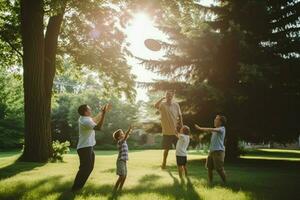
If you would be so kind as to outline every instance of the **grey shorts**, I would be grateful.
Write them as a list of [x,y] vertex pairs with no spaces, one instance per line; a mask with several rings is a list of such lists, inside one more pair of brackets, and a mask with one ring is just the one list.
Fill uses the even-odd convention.
[[120,176],[127,176],[127,162],[123,160],[117,160],[116,167],[116,174]]

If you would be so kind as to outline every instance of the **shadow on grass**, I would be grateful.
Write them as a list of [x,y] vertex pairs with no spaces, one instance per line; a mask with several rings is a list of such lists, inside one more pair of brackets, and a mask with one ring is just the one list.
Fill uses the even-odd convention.
[[[300,166],[300,161],[272,160],[250,159],[240,159],[234,162],[225,162],[225,168],[228,172],[228,185],[223,188],[238,192],[242,191],[253,195],[254,199],[292,199],[300,195],[298,187],[300,183],[300,176],[299,172]],[[202,198],[199,193],[195,189],[194,185],[189,178],[186,183],[181,181],[173,175],[178,172],[175,164],[169,167],[167,172],[173,181],[171,184],[161,184],[160,180],[162,177],[156,174],[147,174],[140,178],[137,185],[127,189],[126,184],[123,193],[137,196],[143,194],[150,194],[152,193],[167,199],[174,199],[178,200],[182,199],[201,200]],[[0,190],[0,199],[21,199],[24,195],[28,199],[41,199],[54,194],[58,200],[73,200],[76,196],[70,190],[72,183],[71,181],[62,181],[62,176],[55,176],[40,180],[30,180],[28,184],[26,180],[18,182],[10,186],[4,186],[9,189]],[[83,198],[88,198],[91,196],[104,196],[110,200],[117,199],[120,197],[112,195],[113,185],[108,184],[104,185],[96,185],[87,183],[85,187],[77,195]],[[39,163],[34,163],[16,162],[0,169],[0,179],[5,179],[26,171],[32,170],[43,165]],[[206,159],[188,160],[189,176],[194,180],[206,179],[207,173],[204,166]]]
[[[72,200],[76,197],[84,199],[103,197],[109,200],[117,200],[121,196],[113,195],[112,193],[113,185],[108,184],[102,185],[87,184],[82,190],[75,194],[73,194],[70,190],[72,183],[71,181],[62,181],[63,176],[54,176],[47,178],[34,180],[26,183],[26,180],[15,183],[11,186],[4,186],[10,188],[1,190],[0,191],[0,200],[29,199],[41,199],[50,198],[61,200]],[[202,199],[195,189],[190,179],[187,179],[186,183],[178,180],[171,172],[168,172],[173,181],[172,184],[160,184],[161,177],[155,174],[145,175],[139,180],[137,186],[130,188],[125,188],[122,194],[127,195],[125,194],[134,195],[137,199],[140,195],[147,194],[155,194],[154,198],[159,198],[159,196],[166,199],[173,199],[180,200],[184,199],[191,200],[200,200]]]
[[[190,179],[187,180],[187,183],[178,180],[172,173],[173,172],[168,172],[170,176],[173,180],[173,185],[165,184],[160,184],[159,181],[161,177],[155,174],[149,174],[144,176],[138,181],[138,185],[132,188],[124,189],[122,195],[130,194],[138,196],[144,194],[149,194],[153,193],[168,199],[173,199],[178,200],[182,199],[193,200],[200,200],[202,199],[196,191]],[[84,187],[82,191],[78,193],[81,197],[86,198],[90,196],[106,196],[108,200],[117,200],[121,196],[112,193],[113,185],[105,185],[97,186],[89,184]],[[74,198],[68,191],[64,191],[58,199],[61,200],[66,199],[70,199]]]
[[300,158],[300,151],[298,152],[289,152],[281,151],[283,152],[277,151],[276,152],[263,150],[257,149],[259,150],[251,150],[247,151],[246,155],[244,156],[259,156],[273,158]]
[[[223,187],[236,192],[242,191],[249,194],[254,199],[293,199],[293,197],[300,195],[300,191],[296,188],[300,185],[300,176],[299,172],[300,166],[300,161],[278,160],[250,159],[241,158],[234,161],[225,161],[225,170],[228,176],[228,182],[226,186],[222,186],[221,181],[216,172],[214,172],[214,186]],[[207,171],[205,168],[205,159],[188,160],[188,162],[189,176],[199,180],[207,177]],[[176,172],[176,166],[174,165],[169,168],[172,172]]]
[[[158,195],[166,197],[168,199],[173,199],[177,200],[184,199],[197,200],[201,200],[201,199],[199,195],[194,188],[193,184],[191,183],[190,179],[188,179],[187,184],[184,182],[180,182],[177,178],[173,176],[172,172],[168,172],[173,181],[172,185],[159,184],[159,180],[161,177],[157,175],[153,174],[143,176],[139,181],[138,186],[131,188],[123,190],[123,194],[130,194],[134,195],[149,194],[154,193]],[[118,199],[118,196],[111,196],[108,200]]]
[[72,200],[78,195],[84,197],[95,196],[99,196],[103,195],[108,196],[111,194],[112,185],[103,185],[99,187],[91,184],[87,184],[82,190],[76,193],[72,193],[71,189],[72,181],[62,181],[63,176],[53,176],[48,178],[32,181],[28,183],[26,180],[16,183],[9,187],[9,189],[0,190],[0,200],[17,200],[25,198],[26,199],[43,199],[47,197],[52,195],[56,196],[55,199],[62,200]]
[[[10,188],[6,190],[1,190],[0,195],[0,199],[2,200],[6,200],[21,199],[25,194],[46,184],[52,183],[54,184],[58,184],[61,178],[60,176],[54,176],[49,178],[35,181],[28,183],[26,181],[22,182],[19,182],[8,187]],[[39,197],[36,198],[41,199],[45,196],[51,192],[42,191],[44,192],[39,192]],[[58,187],[54,187],[58,189],[60,188],[59,184]],[[36,193],[35,196],[37,195]]]
[[17,156],[21,154],[21,150],[19,149],[14,149],[12,150],[0,150],[0,156],[1,156],[0,158],[4,158],[8,157]]
[[199,200],[201,199],[199,195],[196,191],[190,179],[191,178],[187,178],[187,184],[185,184],[184,180],[181,180],[180,184],[179,181],[176,177],[175,178],[171,171],[168,171],[168,172],[170,176],[173,180],[173,187],[176,192],[176,194],[174,194],[175,199],[186,199]]
[[[252,167],[260,168],[285,169],[285,170],[290,169],[300,169],[300,161],[286,160],[274,160],[262,159],[250,158],[252,159],[245,158],[241,158],[234,161],[231,161],[227,163],[229,166]],[[225,165],[226,167],[226,162]]]
[[71,192],[70,188],[72,184],[71,182],[65,182],[62,186],[61,184],[60,190],[52,191],[53,193],[58,192],[60,192],[60,194],[57,200],[73,200],[76,196],[80,196],[84,198],[85,199],[88,197],[92,196],[96,196],[100,197],[103,196],[107,196],[108,199],[115,199],[111,197],[113,197],[112,190],[113,186],[111,185],[105,184],[107,185],[96,186],[92,184],[88,184],[81,190],[75,193],[75,194]]
[[103,173],[115,173],[116,171],[116,169],[114,168],[109,168],[111,169],[107,169],[100,171]]
[[42,163],[26,162],[22,162],[17,160],[17,161],[14,162],[4,167],[0,168],[0,180],[12,177],[20,173],[32,170],[38,167],[40,167],[46,164],[47,163]]

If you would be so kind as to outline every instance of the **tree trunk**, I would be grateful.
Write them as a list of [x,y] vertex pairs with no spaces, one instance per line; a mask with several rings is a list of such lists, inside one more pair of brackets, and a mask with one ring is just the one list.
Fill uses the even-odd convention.
[[55,59],[57,47],[57,41],[60,27],[62,22],[64,9],[57,15],[50,17],[46,32],[46,36],[44,38],[44,32],[43,19],[44,15],[43,4],[43,0],[21,0],[21,29],[23,48],[24,88],[25,132],[25,148],[21,160],[28,161],[43,162],[47,161],[52,154],[51,121],[51,101],[53,81],[55,73]]
[[25,147],[21,159],[27,161],[38,161],[40,162],[47,161],[50,155],[51,139],[47,128],[45,100],[44,73],[44,33],[43,18],[44,14],[43,5],[43,0],[21,0],[21,29],[23,49],[23,64],[24,72],[23,76],[24,92],[25,128]]
[[226,149],[226,154],[225,158],[228,162],[230,159],[230,161],[238,159],[241,154],[242,153],[240,148],[239,147],[238,141],[238,137],[236,133],[236,130],[233,130],[229,128],[227,129],[226,130],[226,145],[225,143]]
[[[50,17],[47,28],[45,39],[45,64],[44,75],[45,93],[45,97],[46,115],[45,116],[47,124],[46,125],[46,131],[50,133],[46,134],[52,136],[51,131],[51,101],[53,84],[56,68],[55,62],[56,60],[57,44],[60,27],[63,19],[63,10],[62,13],[54,16]],[[50,153],[52,156],[52,148],[50,148]]]

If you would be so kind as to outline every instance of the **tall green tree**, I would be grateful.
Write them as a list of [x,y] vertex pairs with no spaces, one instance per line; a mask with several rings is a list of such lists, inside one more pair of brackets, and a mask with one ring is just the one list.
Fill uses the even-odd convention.
[[[57,0],[45,1],[22,0],[20,1],[1,1],[1,10],[1,43],[5,48],[5,53],[14,51],[14,57],[21,57],[23,64],[23,72],[25,123],[25,148],[21,159],[27,161],[46,161],[52,155],[50,118],[52,90],[54,77],[57,70],[57,55],[73,57],[76,64],[74,67],[80,67],[84,66],[89,67],[101,73],[103,79],[107,82],[106,87],[112,87],[117,88],[117,91],[123,91],[130,97],[134,96],[133,88],[134,84],[133,77],[130,73],[130,68],[127,64],[121,48],[124,35],[119,29],[118,12],[103,1],[55,1]],[[19,66],[22,63],[16,62]]]
[[[170,77],[172,81],[161,81],[150,85],[156,90],[176,89],[178,95],[183,99],[182,104],[186,122],[192,124],[197,121],[203,122],[204,125],[210,125],[213,120],[213,115],[220,112],[225,114],[229,120],[227,131],[227,158],[236,158],[239,154],[237,147],[239,138],[246,139],[250,141],[269,141],[276,138],[281,141],[286,141],[294,137],[297,132],[294,119],[300,107],[297,103],[299,97],[297,77],[292,78],[291,73],[283,79],[279,69],[287,71],[297,71],[291,64],[300,59],[297,47],[299,36],[298,29],[288,27],[299,26],[298,11],[298,2],[282,1],[275,2],[263,1],[243,1],[229,0],[227,1],[215,1],[219,4],[207,7],[195,2],[169,1],[162,18],[160,21],[161,29],[170,35],[170,42],[161,42],[166,52],[166,56],[161,60],[142,60],[147,68]],[[286,34],[275,31],[280,29],[279,20],[283,24]],[[273,40],[286,41],[284,45]],[[291,31],[293,36],[288,36]],[[294,86],[294,90],[288,88]],[[284,106],[280,105],[284,101]]]

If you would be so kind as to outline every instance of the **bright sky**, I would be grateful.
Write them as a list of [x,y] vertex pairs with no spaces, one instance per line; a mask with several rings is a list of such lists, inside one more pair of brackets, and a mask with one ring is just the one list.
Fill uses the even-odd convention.
[[[132,54],[138,57],[146,59],[159,59],[163,57],[164,53],[163,51],[154,52],[146,48],[144,44],[144,40],[151,38],[151,39],[166,40],[167,36],[161,32],[161,31],[154,27],[153,23],[150,17],[145,13],[137,13],[134,18],[130,26],[126,30],[127,37],[127,41],[130,43],[129,48]],[[137,82],[151,82],[155,79],[161,79],[161,77],[151,71],[145,69],[144,65],[139,64],[140,61],[131,57],[127,57],[127,62],[133,67],[131,72],[137,76]],[[147,100],[147,93],[146,95],[147,90],[142,88],[137,88],[137,100]]]
[[[137,13],[128,27],[126,28],[127,42],[130,43],[129,48],[133,55],[137,57],[148,59],[161,59],[165,53],[162,50],[157,52],[151,51],[145,47],[144,42],[147,39],[154,39],[163,40],[163,41],[167,40],[168,36],[161,32],[159,29],[155,28],[153,21],[150,16],[145,13]],[[151,82],[155,79],[162,79],[164,78],[150,71],[145,69],[143,65],[139,64],[139,61],[131,57],[127,57],[127,61],[129,65],[133,66],[132,73],[137,76],[137,82]],[[141,100],[148,101],[147,90],[142,88],[137,88],[137,101]],[[208,6],[213,3],[213,0],[200,0],[199,3]]]

